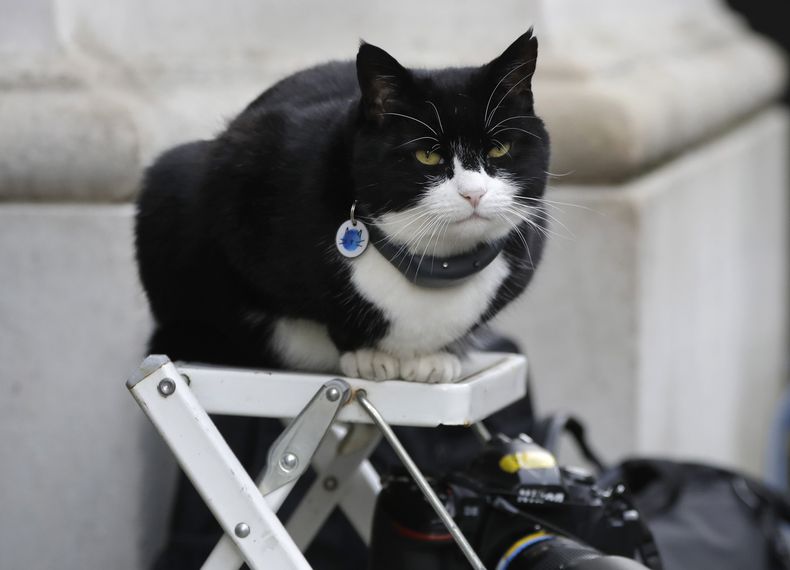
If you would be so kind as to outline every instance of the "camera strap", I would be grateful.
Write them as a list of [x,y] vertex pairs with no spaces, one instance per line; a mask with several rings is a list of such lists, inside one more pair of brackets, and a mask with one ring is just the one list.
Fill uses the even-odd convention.
[[555,414],[539,420],[536,424],[532,438],[543,447],[554,455],[558,455],[560,440],[561,436],[566,433],[571,436],[585,459],[597,468],[600,474],[606,467],[598,454],[592,449],[587,440],[585,428],[581,421],[571,415],[565,414]]

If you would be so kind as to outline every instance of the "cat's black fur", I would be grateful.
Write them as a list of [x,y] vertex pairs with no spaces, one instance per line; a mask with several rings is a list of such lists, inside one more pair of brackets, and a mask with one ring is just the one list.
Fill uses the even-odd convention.
[[[173,358],[249,366],[280,366],[284,364],[267,341],[276,317],[306,318],[326,325],[340,352],[373,345],[386,334],[389,324],[380,310],[357,293],[349,281],[348,260],[335,251],[334,240],[338,225],[348,218],[350,205],[357,199],[363,219],[413,206],[423,188],[426,168],[413,159],[415,150],[426,146],[422,140],[398,147],[427,133],[421,123],[386,113],[405,114],[435,126],[437,115],[443,118],[441,142],[462,141],[467,149],[487,149],[493,144],[483,122],[485,111],[503,97],[494,122],[513,116],[526,117],[511,124],[531,133],[514,129],[499,136],[513,142],[510,157],[503,163],[488,162],[484,169],[493,176],[502,168],[519,184],[522,195],[540,199],[544,191],[549,150],[547,134],[540,119],[534,116],[531,80],[538,45],[529,31],[490,64],[477,68],[407,71],[381,49],[363,43],[356,62],[331,62],[289,76],[262,93],[216,139],[186,144],[164,153],[147,172],[138,205],[136,239],[139,270],[157,325],[150,349]],[[512,271],[477,324],[489,319],[526,287],[543,248],[543,232],[525,223],[510,234],[503,253]],[[431,172],[453,177],[453,163],[448,161]],[[457,156],[465,166],[475,152]]]

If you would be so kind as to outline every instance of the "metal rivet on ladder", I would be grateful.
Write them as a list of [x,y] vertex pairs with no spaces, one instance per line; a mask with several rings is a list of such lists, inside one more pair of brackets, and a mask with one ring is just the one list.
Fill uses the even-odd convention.
[[335,402],[336,401],[340,398],[341,394],[340,390],[336,387],[332,387],[327,390],[326,395],[327,399],[331,402]]
[[169,378],[165,378],[159,382],[158,387],[158,391],[163,397],[167,397],[171,395],[175,392],[176,387],[174,381]]
[[234,530],[235,534],[240,538],[246,538],[250,533],[250,526],[242,522],[237,524]]
[[280,465],[282,469],[286,471],[290,471],[294,469],[298,466],[298,457],[294,453],[288,452],[283,455],[280,461]]
[[329,476],[324,479],[323,483],[323,487],[328,491],[334,491],[338,486],[338,481],[336,477],[333,476]]

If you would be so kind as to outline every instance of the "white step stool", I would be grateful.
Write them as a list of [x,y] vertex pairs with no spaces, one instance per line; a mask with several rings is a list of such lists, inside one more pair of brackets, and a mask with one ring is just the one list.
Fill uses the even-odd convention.
[[[460,381],[450,384],[427,384],[398,381],[378,382],[317,374],[239,369],[171,362],[166,356],[150,355],[127,382],[127,387],[161,434],[225,533],[203,566],[203,570],[237,570],[244,561],[254,570],[310,569],[301,551],[306,549],[333,509],[339,505],[365,542],[369,543],[374,504],[381,482],[367,459],[384,435],[458,543],[473,568],[486,570],[392,431],[389,425],[434,427],[440,424],[475,426],[482,432],[486,429],[477,422],[526,395],[526,359],[518,354],[474,353],[466,363]],[[267,464],[256,486],[209,418],[208,413],[293,419],[269,450]],[[311,463],[319,475],[284,527],[275,514],[297,480]]]

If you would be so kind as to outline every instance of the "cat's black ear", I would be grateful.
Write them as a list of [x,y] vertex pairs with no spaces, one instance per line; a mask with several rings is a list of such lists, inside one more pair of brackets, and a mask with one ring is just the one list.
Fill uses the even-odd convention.
[[531,80],[535,70],[538,51],[538,45],[537,38],[533,36],[533,31],[531,27],[527,32],[514,41],[502,54],[487,65],[487,80],[492,83],[500,97],[508,93],[516,96],[531,92]]
[[398,107],[404,99],[412,83],[411,74],[384,50],[373,45],[362,42],[358,52],[356,61],[357,75],[362,97],[362,106],[367,118],[378,122],[382,121],[387,113]]

